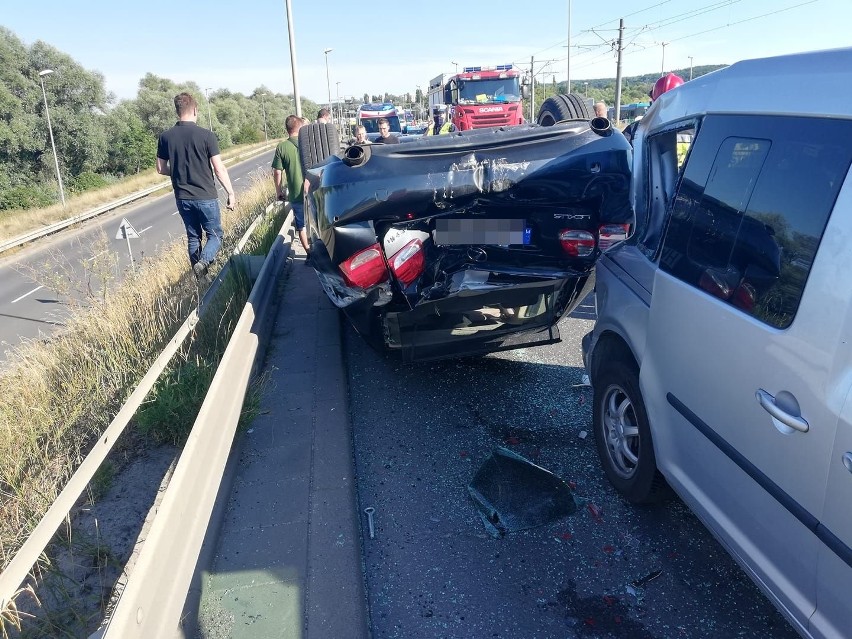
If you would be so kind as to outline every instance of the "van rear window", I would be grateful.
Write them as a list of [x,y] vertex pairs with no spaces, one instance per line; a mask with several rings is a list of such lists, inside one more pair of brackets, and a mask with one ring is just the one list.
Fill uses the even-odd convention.
[[679,190],[675,198],[661,257],[662,269],[777,328],[787,328],[795,316],[821,237],[852,159],[852,122],[810,118],[735,116],[708,116],[692,147]]

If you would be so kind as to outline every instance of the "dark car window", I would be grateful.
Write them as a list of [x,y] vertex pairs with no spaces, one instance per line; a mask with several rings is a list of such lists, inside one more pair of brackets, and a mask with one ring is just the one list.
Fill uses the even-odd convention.
[[661,257],[661,269],[735,306],[770,325],[780,328],[788,327],[794,317],[825,226],[852,159],[852,122],[825,119],[763,116],[709,116],[693,146],[674,203]]
[[654,259],[657,252],[680,174],[695,135],[696,125],[694,121],[677,124],[644,140],[645,150],[645,159],[642,171],[643,181],[638,185],[635,236],[641,251],[650,259]]

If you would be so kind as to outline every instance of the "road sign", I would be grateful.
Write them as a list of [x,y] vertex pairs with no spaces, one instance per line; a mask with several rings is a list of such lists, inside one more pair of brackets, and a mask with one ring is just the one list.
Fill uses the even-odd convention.
[[135,263],[133,257],[130,243],[130,239],[137,239],[140,237],[138,233],[127,219],[123,218],[115,239],[119,240],[122,239],[126,239],[128,251],[132,269],[135,271]]
[[116,235],[115,239],[137,239],[140,237],[138,233],[128,220],[125,218],[123,218],[120,226]]

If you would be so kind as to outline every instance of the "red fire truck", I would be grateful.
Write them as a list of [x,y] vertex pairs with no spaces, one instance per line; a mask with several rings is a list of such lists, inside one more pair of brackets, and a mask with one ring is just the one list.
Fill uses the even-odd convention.
[[442,74],[433,79],[429,85],[429,99],[430,113],[436,105],[443,104],[448,106],[451,113],[451,119],[457,130],[465,130],[477,128],[518,125],[524,122],[522,112],[520,74],[511,64],[485,67],[464,67],[463,72],[452,75]]

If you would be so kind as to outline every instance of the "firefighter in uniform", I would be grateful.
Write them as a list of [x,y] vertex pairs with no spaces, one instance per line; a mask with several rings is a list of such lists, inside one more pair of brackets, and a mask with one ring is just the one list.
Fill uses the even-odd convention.
[[433,106],[433,121],[429,123],[429,124],[423,136],[445,134],[456,130],[455,126],[447,119],[447,106],[442,104]]

